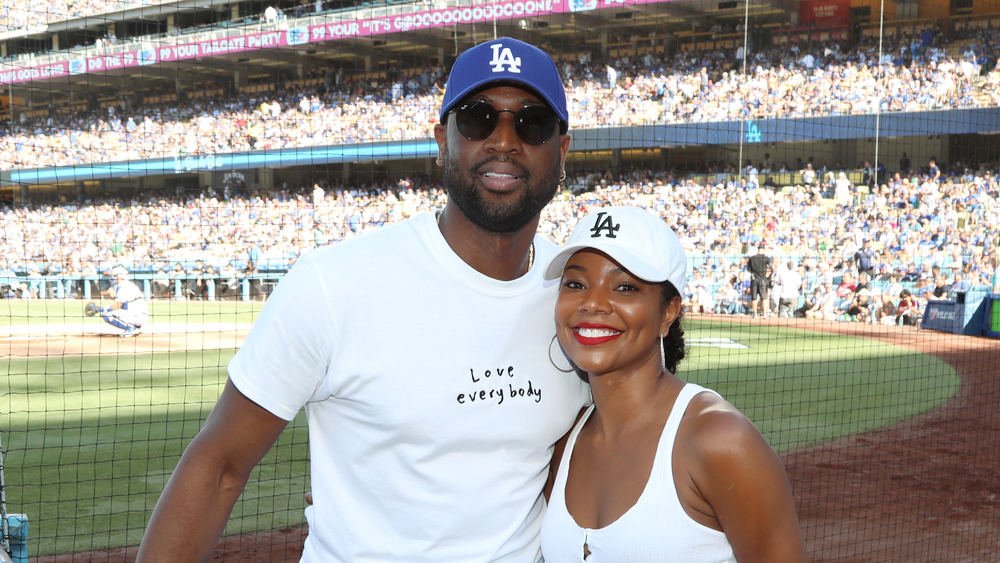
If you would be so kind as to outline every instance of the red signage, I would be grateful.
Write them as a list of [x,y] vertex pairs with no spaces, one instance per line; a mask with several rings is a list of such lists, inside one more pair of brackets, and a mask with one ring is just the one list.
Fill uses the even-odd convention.
[[851,0],[803,0],[800,5],[800,25],[808,27],[830,28],[849,26]]

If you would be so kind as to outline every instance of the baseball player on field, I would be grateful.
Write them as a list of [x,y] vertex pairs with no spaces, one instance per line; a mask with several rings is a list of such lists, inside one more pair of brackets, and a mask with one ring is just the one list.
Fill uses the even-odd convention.
[[140,333],[142,325],[148,320],[149,313],[144,294],[136,284],[129,279],[127,269],[119,265],[112,268],[111,273],[113,280],[113,286],[110,291],[113,302],[110,307],[98,309],[104,321],[124,331],[120,336],[124,338],[130,338]]

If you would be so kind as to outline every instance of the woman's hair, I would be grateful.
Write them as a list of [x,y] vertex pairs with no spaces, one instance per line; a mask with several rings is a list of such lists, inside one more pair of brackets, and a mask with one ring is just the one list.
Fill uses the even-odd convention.
[[[661,340],[661,346],[663,347],[666,369],[675,375],[677,372],[677,367],[679,363],[685,356],[685,352],[684,332],[682,327],[683,309],[682,307],[677,316],[674,320],[668,332]],[[681,295],[670,281],[665,281],[660,284],[662,297],[661,308],[665,308],[669,304],[671,300]]]

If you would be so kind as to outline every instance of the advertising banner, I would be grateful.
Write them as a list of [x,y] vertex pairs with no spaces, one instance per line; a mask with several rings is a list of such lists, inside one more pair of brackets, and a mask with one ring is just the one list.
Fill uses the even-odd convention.
[[800,5],[800,26],[805,27],[827,28],[844,27],[850,24],[850,10],[851,4],[850,0],[803,0]]
[[492,3],[424,10],[389,16],[346,20],[285,29],[260,31],[236,36],[185,43],[150,45],[121,53],[88,57],[84,56],[40,66],[9,69],[0,68],[0,85],[26,82],[154,64],[258,50],[303,45],[311,43],[355,37],[361,37],[491,21],[519,17],[532,17],[613,7],[658,3],[673,0],[508,0]]

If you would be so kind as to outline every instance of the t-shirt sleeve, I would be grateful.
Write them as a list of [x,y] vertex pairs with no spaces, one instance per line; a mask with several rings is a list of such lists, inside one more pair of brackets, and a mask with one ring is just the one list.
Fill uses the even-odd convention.
[[316,392],[325,379],[332,351],[330,344],[335,332],[322,280],[313,262],[302,259],[279,282],[261,311],[244,344],[228,364],[228,375],[235,385],[245,396],[276,416],[291,421]]

